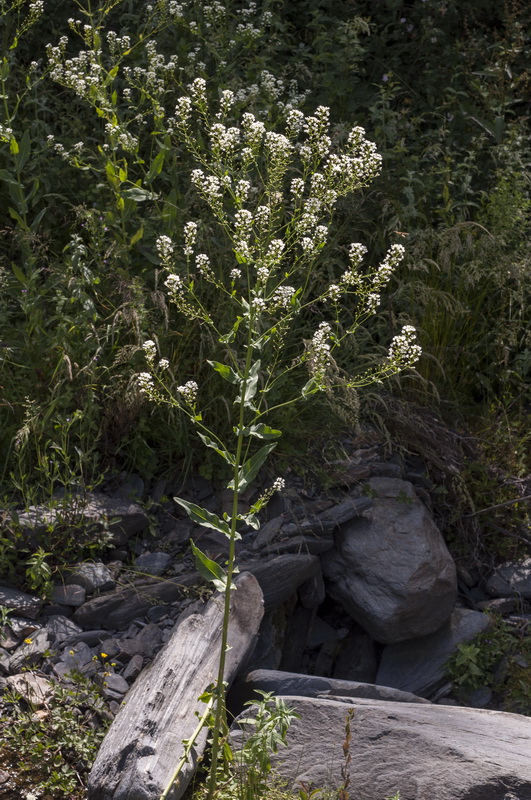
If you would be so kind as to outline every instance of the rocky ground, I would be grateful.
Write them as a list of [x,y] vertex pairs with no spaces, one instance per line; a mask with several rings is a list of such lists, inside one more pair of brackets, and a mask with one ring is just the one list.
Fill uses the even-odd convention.
[[[400,738],[419,719],[417,706],[434,708],[434,730],[445,712],[450,740],[463,725],[446,709],[464,705],[497,712],[500,701],[487,684],[464,698],[448,672],[448,660],[459,646],[492,626],[491,610],[501,614],[527,646],[530,637],[531,559],[505,565],[487,574],[455,564],[432,514],[431,484],[421,459],[390,455],[374,431],[344,441],[344,458],[328,465],[329,480],[326,488],[289,475],[285,491],[273,499],[260,531],[244,530],[238,550],[239,571],[254,574],[264,599],[257,639],[234,674],[261,676],[256,686],[271,687],[271,675],[317,676],[337,683],[303,691],[301,682],[286,687],[278,676],[272,688],[288,696],[350,696],[360,719],[387,720],[397,715],[378,703],[414,705],[386,734],[364,727],[356,746],[359,758],[371,737]],[[95,530],[107,519],[112,545],[105,560],[77,564],[55,577],[52,595],[46,602],[21,591],[14,585],[0,581],[0,605],[8,610],[0,646],[0,688],[17,693],[31,713],[46,716],[53,685],[72,686],[72,674],[80,674],[96,687],[103,701],[93,724],[123,716],[143,673],[175,644],[184,620],[203,615],[210,591],[196,571],[189,548],[190,538],[213,558],[224,558],[225,537],[191,524],[171,498],[175,493],[218,514],[225,509],[230,498],[203,478],[146,487],[138,476],[129,476],[79,500],[74,512],[79,530]],[[500,785],[520,788],[519,800],[531,797],[531,781],[520,761],[504,758],[503,765],[487,771],[493,794],[483,793],[481,800],[501,800]],[[0,764],[0,787],[6,800],[25,796],[7,748]],[[54,522],[54,509],[34,508],[19,517],[29,539]],[[519,730],[521,718],[503,714],[495,720],[508,743],[512,733],[530,745],[529,727]],[[403,771],[403,800],[427,798],[423,779],[407,770]],[[374,777],[379,769],[367,766],[366,796],[381,800],[385,782]],[[91,798],[134,798],[128,794],[115,794],[106,775],[106,790],[94,778]],[[441,742],[429,741],[426,765],[441,758]],[[477,726],[476,737],[484,736],[482,718],[472,715],[465,724]],[[459,758],[474,759],[471,741],[465,741]],[[524,679],[531,680],[524,647],[520,654]],[[8,720],[12,695],[4,695],[3,710]],[[145,513],[147,499],[158,504],[156,514]],[[446,770],[453,770],[447,743],[444,757]],[[443,797],[472,799],[475,795],[450,793]],[[198,664],[198,683],[210,683]],[[304,713],[321,714],[315,703]],[[387,758],[397,760],[392,747]]]

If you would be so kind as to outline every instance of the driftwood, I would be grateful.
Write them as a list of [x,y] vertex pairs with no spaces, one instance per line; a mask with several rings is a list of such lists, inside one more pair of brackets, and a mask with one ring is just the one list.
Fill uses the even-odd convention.
[[[113,722],[101,746],[89,777],[88,800],[159,800],[184,752],[183,740],[190,738],[197,725],[196,711],[202,715],[206,706],[197,699],[216,678],[220,645],[223,597],[217,595],[208,602],[202,613],[192,614],[183,620],[150,666],[144,670],[126,697],[125,704]],[[254,648],[263,612],[262,592],[256,579],[250,573],[243,573],[236,581],[237,589],[231,598],[231,610],[225,680],[230,684]],[[186,789],[205,746],[206,733],[203,729],[169,796],[167,800],[178,800]]]

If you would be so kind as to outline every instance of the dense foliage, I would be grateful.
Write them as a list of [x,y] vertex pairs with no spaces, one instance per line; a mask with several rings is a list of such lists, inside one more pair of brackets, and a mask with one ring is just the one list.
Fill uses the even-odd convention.
[[[224,88],[234,91],[238,109],[281,129],[291,107],[311,114],[320,103],[330,107],[334,143],[343,144],[352,125],[363,125],[384,159],[381,175],[369,188],[338,202],[335,228],[310,279],[315,298],[344,271],[350,242],[362,242],[369,250],[368,263],[381,261],[391,243],[405,244],[407,257],[393,277],[389,297],[343,350],[341,367],[356,375],[375,365],[404,323],[416,326],[425,354],[416,369],[390,387],[396,398],[437,407],[442,415],[498,437],[486,459],[505,455],[515,480],[507,484],[488,467],[474,467],[467,485],[468,507],[516,498],[520,492],[529,438],[525,428],[531,367],[529,226],[529,5],[522,0],[505,3],[447,0],[371,0],[240,3],[115,0],[56,0],[52,6],[29,0],[0,0],[1,62],[0,376],[2,399],[0,430],[1,481],[6,501],[21,505],[48,499],[60,486],[97,484],[109,470],[134,470],[149,478],[197,461],[195,442],[186,420],[173,408],[152,407],[139,392],[135,376],[146,367],[143,341],[154,341],[159,356],[168,359],[175,386],[194,379],[202,388],[202,405],[221,423],[228,420],[221,382],[203,366],[214,348],[207,326],[175,316],[163,288],[157,237],[170,236],[182,253],[184,223],[200,218],[199,240],[213,262],[236,264],[230,242],[208,217],[189,176],[198,162],[179,134],[174,105],[197,77],[205,78],[208,98],[217,100]],[[386,425],[387,394],[370,401],[347,394],[332,401],[313,400],[283,421],[290,431],[278,453],[307,440],[308,426],[354,424],[360,413],[378,408],[378,420]],[[298,342],[312,334],[322,309],[318,301],[306,309],[289,335]],[[202,458],[202,471],[209,476],[214,468]]]

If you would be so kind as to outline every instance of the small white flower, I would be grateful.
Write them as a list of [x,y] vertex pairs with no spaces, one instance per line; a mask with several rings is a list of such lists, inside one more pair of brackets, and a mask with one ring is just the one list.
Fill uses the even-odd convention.
[[158,364],[158,368],[162,370],[165,370],[169,368],[169,363],[168,359],[164,358],[160,359]]
[[393,338],[389,350],[388,357],[390,361],[400,367],[411,366],[418,361],[421,355],[422,351],[416,340],[416,330],[413,326],[407,325],[402,328],[402,333]]
[[280,491],[285,488],[286,483],[284,479],[280,477],[277,477],[274,482],[272,486],[272,490],[275,491]]
[[162,235],[157,238],[156,243],[156,248],[158,253],[161,260],[165,263],[169,262],[173,254],[174,250],[174,246],[171,240],[171,238],[165,235]]
[[156,356],[156,347],[155,343],[151,340],[147,340],[143,343],[142,348],[145,353],[147,361],[151,365],[153,364]]
[[140,392],[149,396],[154,390],[154,383],[153,378],[150,373],[142,372],[137,375],[137,386]]
[[193,254],[193,249],[196,242],[198,227],[196,222],[190,221],[185,224],[184,229],[184,238],[185,244],[183,249],[186,256],[189,256]]
[[232,281],[236,281],[237,279],[241,278],[241,270],[237,268],[233,268],[230,272],[230,277]]
[[196,403],[198,390],[198,384],[194,381],[189,381],[185,384],[177,387],[177,391],[182,397],[186,403],[193,406]]

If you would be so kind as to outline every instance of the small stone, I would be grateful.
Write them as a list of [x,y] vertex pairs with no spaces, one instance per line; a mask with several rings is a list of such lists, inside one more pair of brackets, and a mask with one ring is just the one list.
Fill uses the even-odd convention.
[[106,591],[114,588],[115,583],[108,569],[100,562],[86,562],[75,566],[73,570],[65,571],[64,576],[64,580],[67,585],[72,584],[80,586],[89,594],[99,591]]
[[123,673],[124,679],[131,683],[137,678],[141,671],[143,666],[144,661],[143,657],[139,654],[135,654],[131,659],[127,665]]
[[42,606],[42,602],[39,598],[13,588],[4,585],[0,585],[0,605],[14,610],[20,614],[35,620],[39,616]]
[[168,615],[168,606],[152,606],[148,611],[146,616],[150,622],[160,622],[164,617]]
[[171,557],[168,553],[160,552],[155,552],[153,553],[146,553],[138,557],[135,561],[135,567],[141,572],[147,573],[151,575],[158,576],[162,574],[166,569],[171,561]]
[[9,673],[10,655],[7,650],[0,647],[0,673],[7,674]]
[[22,696],[30,704],[38,707],[44,705],[48,697],[52,691],[52,686],[50,682],[44,678],[36,675],[30,672],[23,673],[9,676],[6,681],[8,686],[14,691]]
[[484,600],[477,603],[477,609],[481,611],[490,611],[501,614],[513,612],[517,607],[518,602],[516,598],[510,597],[501,597],[488,600]]
[[81,606],[85,602],[86,596],[86,591],[82,586],[74,584],[65,585],[63,584],[54,584],[53,589],[52,598],[54,602],[64,604],[68,606],[77,607]]
[[16,643],[18,644],[20,639],[28,637],[41,627],[39,624],[32,620],[10,616],[8,623],[13,635],[16,637]]
[[467,700],[469,705],[474,708],[484,708],[491,702],[493,693],[491,689],[485,685],[469,693]]
[[100,674],[102,682],[102,689],[104,697],[112,699],[116,699],[116,696],[122,696],[126,694],[129,689],[129,684],[122,676],[115,673],[111,673],[106,675],[102,675]]
[[15,674],[24,667],[35,665],[49,648],[50,643],[47,629],[43,628],[34,632],[30,637],[26,637],[24,641],[15,651],[12,655],[10,661],[10,671]]
[[46,625],[51,641],[58,644],[66,640],[71,636],[82,632],[81,627],[77,625],[74,621],[61,615],[53,615],[49,617]]

